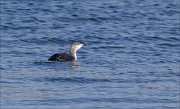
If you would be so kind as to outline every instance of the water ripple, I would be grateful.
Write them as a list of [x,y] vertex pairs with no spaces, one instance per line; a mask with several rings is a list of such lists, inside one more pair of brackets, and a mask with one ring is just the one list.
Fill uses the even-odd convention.
[[[75,0],[51,0],[39,1],[31,0],[27,1],[17,0],[2,0],[0,4],[1,6],[1,22],[0,26],[1,34],[1,87],[1,104],[2,108],[17,108],[13,106],[24,108],[51,108],[60,109],[68,108],[87,109],[102,108],[115,109],[118,107],[130,109],[138,108],[153,109],[159,109],[178,108],[179,96],[179,61],[180,63],[179,54],[180,39],[179,22],[179,4],[178,0],[135,0],[98,0]],[[81,41],[87,44],[84,48],[80,49],[77,54],[78,58],[77,62],[51,62],[46,60],[54,53],[59,52],[68,52],[70,44],[75,41]]]

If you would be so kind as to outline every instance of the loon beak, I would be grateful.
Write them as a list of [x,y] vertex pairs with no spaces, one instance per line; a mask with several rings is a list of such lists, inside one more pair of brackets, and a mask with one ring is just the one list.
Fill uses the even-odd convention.
[[87,44],[83,42],[82,45],[83,43],[83,47],[87,45]]
[[85,47],[86,49],[87,44],[83,44],[83,49]]
[[87,46],[88,45],[84,43],[83,46]]

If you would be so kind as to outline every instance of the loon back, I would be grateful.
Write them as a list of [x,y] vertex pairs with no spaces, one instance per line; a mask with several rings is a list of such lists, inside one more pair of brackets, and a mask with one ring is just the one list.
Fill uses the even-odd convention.
[[75,58],[69,54],[65,53],[57,53],[53,55],[47,60],[52,61],[59,61],[63,62],[67,61],[71,61],[75,60]]

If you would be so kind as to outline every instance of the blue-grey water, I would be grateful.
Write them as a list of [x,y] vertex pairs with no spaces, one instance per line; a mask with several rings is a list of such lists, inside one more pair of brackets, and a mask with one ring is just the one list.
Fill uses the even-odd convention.
[[[177,48],[180,48],[180,4],[179,0],[1,0],[1,54],[1,109],[179,109],[180,97],[180,50]],[[69,44],[77,40],[85,42],[88,45],[78,51],[78,62],[50,62],[46,60],[54,53],[61,52],[68,52]]]

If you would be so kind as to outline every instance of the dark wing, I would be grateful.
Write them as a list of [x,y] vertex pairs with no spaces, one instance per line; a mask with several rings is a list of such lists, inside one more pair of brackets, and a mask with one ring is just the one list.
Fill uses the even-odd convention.
[[66,53],[57,53],[53,55],[47,60],[52,61],[59,61],[63,62],[68,61],[73,61],[74,59],[74,57]]

